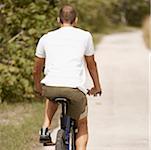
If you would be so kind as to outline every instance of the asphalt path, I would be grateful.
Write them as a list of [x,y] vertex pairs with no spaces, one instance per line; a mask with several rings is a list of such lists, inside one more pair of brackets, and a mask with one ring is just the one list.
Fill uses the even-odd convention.
[[[118,33],[105,36],[97,46],[96,49],[96,54],[95,54],[103,90],[103,93],[101,97],[94,98],[92,97],[88,97],[88,105],[89,111],[88,115],[89,135],[89,140],[87,150],[149,150],[149,118],[150,120],[149,109],[150,105],[149,100],[149,52],[145,46],[143,40],[141,31],[135,31],[133,32]],[[45,147],[44,150],[54,150],[54,147]],[[55,135],[57,130],[56,128],[53,137],[55,140]],[[89,80],[88,85],[91,85],[91,80]]]

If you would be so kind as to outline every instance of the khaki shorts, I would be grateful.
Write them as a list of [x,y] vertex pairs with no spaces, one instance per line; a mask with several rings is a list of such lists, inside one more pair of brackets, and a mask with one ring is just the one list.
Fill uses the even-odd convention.
[[49,99],[49,100],[53,100],[58,97],[64,97],[68,99],[69,101],[67,113],[67,115],[71,116],[72,118],[78,120],[78,119],[82,119],[87,116],[88,112],[87,101],[86,95],[81,91],[77,88],[61,87],[49,86],[43,85],[43,91],[42,89],[43,96]]

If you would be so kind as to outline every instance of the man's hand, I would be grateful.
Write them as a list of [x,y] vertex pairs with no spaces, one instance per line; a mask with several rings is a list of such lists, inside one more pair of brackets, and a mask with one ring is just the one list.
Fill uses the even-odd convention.
[[88,91],[88,95],[99,96],[101,96],[102,92],[103,91],[99,88],[96,88],[94,87],[89,90]]
[[40,83],[39,85],[37,85],[34,89],[35,95],[38,96],[42,96],[42,87]]

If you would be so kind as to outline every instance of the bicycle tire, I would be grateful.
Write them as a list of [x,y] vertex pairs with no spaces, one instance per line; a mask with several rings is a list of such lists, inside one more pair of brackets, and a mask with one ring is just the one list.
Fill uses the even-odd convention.
[[65,131],[62,129],[60,129],[57,134],[56,144],[55,149],[56,150],[66,150],[66,146],[65,142],[64,138],[65,140]]

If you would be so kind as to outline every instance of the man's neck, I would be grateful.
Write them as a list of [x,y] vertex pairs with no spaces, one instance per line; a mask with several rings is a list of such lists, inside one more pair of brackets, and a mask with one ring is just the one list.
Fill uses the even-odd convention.
[[61,24],[61,27],[73,27],[73,25],[68,23],[65,23]]

